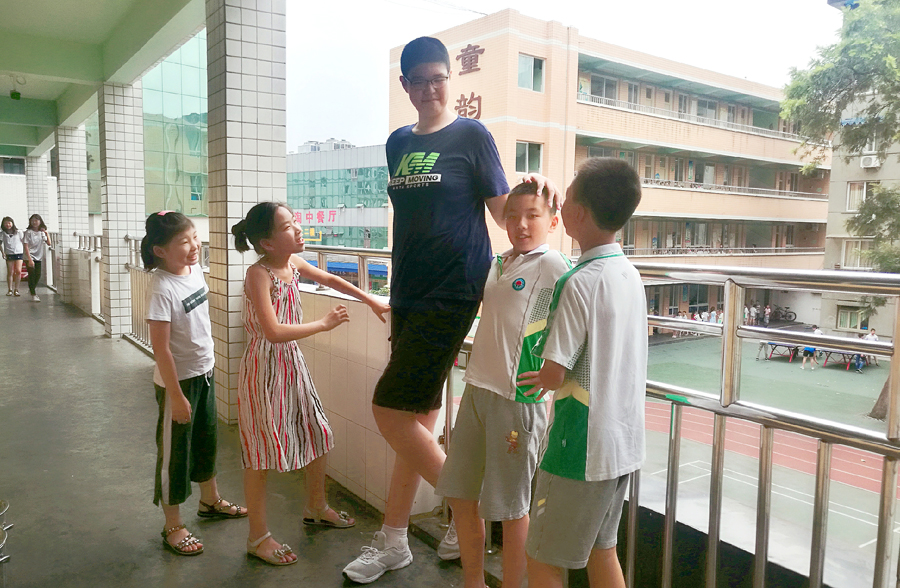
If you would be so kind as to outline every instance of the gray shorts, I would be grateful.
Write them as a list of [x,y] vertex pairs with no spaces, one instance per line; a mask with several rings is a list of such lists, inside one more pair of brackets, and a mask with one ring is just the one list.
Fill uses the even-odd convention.
[[628,483],[628,474],[612,480],[588,482],[561,477],[539,470],[537,478],[537,486],[531,511],[530,523],[526,544],[526,552],[533,559],[551,565],[564,568],[577,569],[586,567],[592,549],[609,549],[616,546],[619,525]]
[[480,501],[479,514],[484,520],[495,521],[517,520],[528,513],[531,496],[531,484],[537,465],[537,456],[540,444],[547,427],[547,411],[545,403],[531,404],[508,400],[490,391],[467,385],[461,401],[451,440],[450,448],[435,490],[437,495],[453,498]]

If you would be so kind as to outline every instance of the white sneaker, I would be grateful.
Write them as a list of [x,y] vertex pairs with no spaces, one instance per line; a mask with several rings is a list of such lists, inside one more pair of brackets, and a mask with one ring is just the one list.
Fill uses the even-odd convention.
[[458,541],[458,537],[454,520],[450,524],[448,530],[438,546],[437,553],[440,559],[447,561],[461,558],[460,557],[460,550]]
[[33,301],[36,302],[40,302],[41,300],[39,296],[35,294],[33,297]]
[[407,543],[400,547],[385,547],[386,535],[381,531],[376,531],[371,546],[363,546],[361,555],[343,569],[344,575],[352,581],[365,584],[373,582],[382,576],[385,572],[400,569],[409,565],[414,559]]

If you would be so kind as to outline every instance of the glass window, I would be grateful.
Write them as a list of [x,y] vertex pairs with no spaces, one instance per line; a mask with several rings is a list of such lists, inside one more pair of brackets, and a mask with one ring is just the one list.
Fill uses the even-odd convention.
[[842,267],[846,269],[872,269],[872,263],[865,254],[871,247],[872,241],[865,239],[851,239],[844,241]]
[[163,114],[165,118],[173,120],[182,117],[182,104],[181,95],[165,92],[163,94]]
[[591,75],[591,95],[603,98],[609,100],[617,100],[617,81],[611,78],[597,75]]
[[[181,56],[181,62],[185,65],[196,67],[200,67],[205,65],[205,54],[206,44],[198,35],[183,45],[180,52]],[[204,54],[204,58],[201,62],[201,50]]]
[[25,160],[17,158],[3,158],[3,173],[8,174],[14,174],[25,175]]
[[519,54],[518,79],[518,87],[527,89],[539,92],[543,92],[543,78],[544,60],[527,55]]
[[857,211],[864,200],[872,195],[872,189],[878,182],[848,182],[848,189],[847,196],[846,211],[850,212]]
[[194,67],[182,66],[182,94],[187,96],[198,97],[200,96],[200,69]]
[[150,114],[157,114],[161,115],[163,112],[163,101],[162,92],[157,90],[153,90],[145,88],[143,91],[143,111],[145,115]]
[[161,65],[157,65],[145,74],[142,78],[142,86],[144,90],[151,89],[161,91],[162,89],[162,70]]
[[627,99],[629,104],[638,104],[639,100],[639,84],[627,82],[627,86],[628,94]]
[[845,306],[838,306],[837,328],[841,329],[864,330],[868,330],[868,318],[864,316],[863,310],[859,307]]
[[181,83],[182,79],[181,72],[181,68],[177,63],[173,63],[166,60],[161,64],[162,72],[162,91],[180,94],[182,91],[182,87]]
[[541,157],[542,145],[535,143],[516,142],[516,173],[541,173]]
[[703,118],[715,120],[717,119],[717,115],[716,111],[717,105],[716,101],[704,100],[701,99],[697,101],[697,116]]

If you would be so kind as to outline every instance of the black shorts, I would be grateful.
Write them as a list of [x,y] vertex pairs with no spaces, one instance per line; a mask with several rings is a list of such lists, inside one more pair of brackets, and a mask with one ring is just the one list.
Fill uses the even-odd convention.
[[24,254],[7,254],[6,256],[6,260],[8,261],[12,261],[23,260],[23,258]]
[[802,351],[802,357],[807,357],[807,358],[816,356],[815,355],[815,349],[803,348]]
[[413,308],[391,308],[391,356],[383,374],[376,385],[373,397],[373,404],[381,407],[417,413],[426,413],[441,408],[443,384],[455,362],[463,342],[476,316],[480,303],[476,301],[435,300],[426,305]]

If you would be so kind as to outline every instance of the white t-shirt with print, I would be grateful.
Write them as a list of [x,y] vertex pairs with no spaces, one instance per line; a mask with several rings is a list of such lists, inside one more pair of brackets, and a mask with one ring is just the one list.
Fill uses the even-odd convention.
[[503,262],[513,251],[508,251],[494,259],[485,285],[481,315],[470,359],[463,380],[467,383],[494,392],[507,399],[528,403],[536,402],[536,395],[524,396],[531,386],[519,387],[516,383],[519,374],[540,369],[541,360],[530,352],[545,326],[554,287],[557,279],[570,269],[571,265],[563,255],[544,244],[528,253],[519,255],[510,261]]
[[42,261],[44,258],[46,242],[46,238],[45,233],[39,230],[35,231],[29,228],[24,232],[23,239],[24,244],[28,246],[29,252],[33,260],[38,261]]
[[[189,275],[182,276],[176,275],[157,268],[153,273],[148,293],[148,310],[146,320],[170,322],[170,347],[175,363],[177,376],[179,381],[205,374],[214,367],[214,351],[209,314],[208,289],[200,265],[193,265]],[[154,384],[165,386],[157,366],[154,372]]]
[[546,448],[540,467],[551,474],[578,480],[599,481],[613,479],[639,469],[645,457],[645,402],[648,344],[645,294],[640,275],[616,243],[593,248],[583,253],[575,268],[558,280],[547,328],[534,353],[566,367],[565,382],[554,395],[552,421],[545,440]]
[[4,255],[18,255],[24,253],[22,237],[23,237],[22,231],[16,231],[11,234],[6,232],[5,230],[0,229],[0,241],[2,244]]

